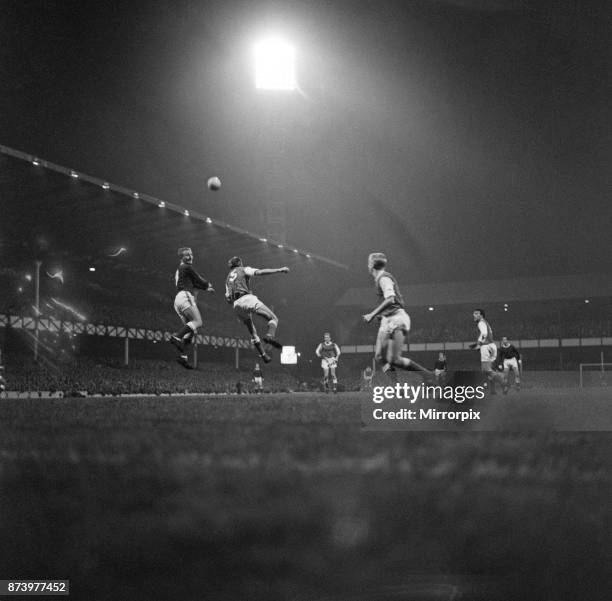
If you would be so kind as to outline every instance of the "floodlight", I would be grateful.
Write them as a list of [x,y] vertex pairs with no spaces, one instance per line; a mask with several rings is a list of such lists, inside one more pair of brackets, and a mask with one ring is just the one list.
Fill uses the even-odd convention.
[[257,44],[255,48],[255,81],[257,89],[294,91],[297,87],[295,71],[295,48],[281,39],[271,38]]

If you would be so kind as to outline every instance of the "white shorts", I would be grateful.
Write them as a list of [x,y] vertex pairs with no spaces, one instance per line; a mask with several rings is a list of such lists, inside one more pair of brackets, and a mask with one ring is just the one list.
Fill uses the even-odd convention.
[[194,296],[189,292],[185,291],[181,291],[176,294],[174,304],[174,308],[179,317],[183,318],[184,311],[188,309],[194,309],[198,311]]
[[242,318],[246,318],[250,317],[250,314],[257,311],[263,304],[255,295],[251,294],[246,294],[238,299],[233,303],[233,307],[236,313]]
[[516,357],[515,357],[508,359],[504,359],[503,364],[504,371],[508,371],[511,369],[518,373],[519,369],[518,361],[517,361]]
[[263,384],[263,378],[261,377],[253,377],[255,384],[259,385],[257,386],[262,386]]
[[437,377],[445,374],[446,372],[446,370],[436,369],[434,369],[434,375]]
[[389,338],[396,330],[401,329],[406,335],[410,331],[411,323],[410,318],[406,312],[402,309],[399,309],[396,313],[390,316],[384,316],[382,317],[379,329],[379,335],[384,335]]
[[497,354],[497,348],[494,342],[480,346],[480,350],[481,360],[482,363],[495,361]]
[[321,359],[321,367],[324,369],[329,369],[337,367],[337,359],[332,357],[333,358],[325,358],[325,357]]

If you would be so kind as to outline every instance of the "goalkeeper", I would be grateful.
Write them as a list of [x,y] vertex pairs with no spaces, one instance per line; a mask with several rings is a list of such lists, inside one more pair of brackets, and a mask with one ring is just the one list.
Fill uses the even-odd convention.
[[323,370],[323,384],[325,392],[329,392],[330,388],[329,383],[329,377],[331,373],[332,386],[333,392],[337,393],[337,384],[336,367],[341,353],[338,345],[331,340],[331,333],[325,332],[323,341],[317,347],[315,351],[316,355],[321,359],[321,366]]

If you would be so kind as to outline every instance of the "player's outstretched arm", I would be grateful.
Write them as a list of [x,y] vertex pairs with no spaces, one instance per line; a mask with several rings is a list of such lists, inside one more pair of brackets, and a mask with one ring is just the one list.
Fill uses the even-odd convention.
[[287,273],[289,272],[289,268],[285,266],[286,267],[276,268],[256,269],[254,273],[254,275],[258,276],[261,275],[267,275],[279,273]]

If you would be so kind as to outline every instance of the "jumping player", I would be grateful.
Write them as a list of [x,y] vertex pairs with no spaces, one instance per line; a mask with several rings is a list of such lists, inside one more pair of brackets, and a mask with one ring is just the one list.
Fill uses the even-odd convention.
[[323,370],[323,383],[325,391],[329,393],[329,376],[331,372],[333,392],[337,392],[337,383],[336,368],[341,352],[337,344],[332,341],[330,333],[326,332],[324,335],[324,339],[316,348],[315,353],[321,360],[321,366]]
[[420,371],[424,377],[428,379],[433,377],[432,372],[410,359],[402,356],[402,349],[407,335],[410,329],[410,319],[404,308],[404,302],[396,280],[385,268],[387,263],[387,257],[382,253],[371,253],[368,258],[368,269],[374,280],[380,303],[374,310],[362,316],[366,323],[371,322],[375,317],[380,316],[381,320],[375,347],[375,357],[377,361],[383,363],[382,371],[386,372],[394,368]]
[[507,394],[509,387],[509,373],[511,369],[514,374],[514,383],[517,391],[520,390],[521,384],[521,370],[522,362],[520,354],[516,347],[509,342],[507,337],[503,337],[501,342],[499,358],[499,370],[503,369],[503,390],[504,394]]
[[283,345],[277,341],[275,336],[278,325],[278,319],[275,314],[252,293],[249,285],[251,277],[279,273],[288,273],[290,268],[284,267],[273,269],[257,269],[243,265],[241,257],[232,257],[228,263],[229,271],[226,281],[225,297],[228,303],[231,303],[240,321],[244,323],[249,331],[252,341],[258,352],[261,359],[266,363],[270,362],[271,358],[264,350],[252,319],[253,314],[259,315],[267,321],[267,332],[262,341],[281,350]]
[[497,355],[497,348],[493,339],[493,333],[490,325],[485,318],[485,312],[481,309],[477,309],[473,311],[473,319],[477,324],[479,335],[477,341],[469,346],[473,349],[477,348],[480,350],[481,362],[481,370],[488,380],[491,394],[496,394],[495,383],[497,381],[503,382],[503,375],[493,370]]
[[179,350],[180,355],[177,361],[188,370],[194,367],[189,363],[186,349],[196,336],[198,328],[202,326],[202,318],[195,300],[194,291],[198,289],[213,293],[214,289],[211,284],[193,269],[193,256],[192,249],[188,247],[181,247],[177,250],[181,261],[175,274],[175,281],[177,293],[175,297],[174,308],[183,323],[183,327],[171,335],[170,342]]

